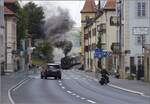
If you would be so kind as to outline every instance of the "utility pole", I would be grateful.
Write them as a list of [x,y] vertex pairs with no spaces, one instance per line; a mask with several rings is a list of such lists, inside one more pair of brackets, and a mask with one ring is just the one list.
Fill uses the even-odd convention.
[[119,57],[119,66],[118,64],[119,68],[118,66],[119,69],[117,70],[121,70],[122,66],[122,0],[118,0],[117,5],[118,3],[117,10],[118,8],[117,12],[118,24],[119,25],[118,28],[119,29],[118,33],[118,37],[119,49],[119,55],[118,53]]

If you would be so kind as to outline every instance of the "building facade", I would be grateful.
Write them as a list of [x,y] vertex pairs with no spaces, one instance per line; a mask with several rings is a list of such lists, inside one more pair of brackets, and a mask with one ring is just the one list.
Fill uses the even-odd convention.
[[[116,24],[114,20],[116,19],[116,0],[105,0],[107,1],[103,4],[105,5],[101,5],[101,1],[100,0],[96,7],[96,5],[95,4],[95,8],[98,8],[97,9],[94,15],[96,16],[92,18],[87,18],[87,21],[85,25],[84,26],[84,41],[83,39],[84,47],[84,64],[86,68],[87,69],[95,72],[97,67],[104,68],[111,70],[113,66],[113,56],[105,57],[101,58],[100,63],[99,63],[97,58],[94,57],[95,50],[96,48],[100,48],[108,52],[111,52],[111,47],[112,43],[116,43],[117,39],[117,29]],[[100,40],[101,47],[98,47],[99,42]],[[99,65],[100,64],[102,65]]]
[[[85,38],[85,34],[84,29],[87,23],[88,22],[90,22],[88,20],[95,18],[96,14],[96,7],[95,0],[86,0],[84,5],[83,8],[80,13],[81,13],[81,56],[82,54],[83,58],[80,58],[84,60],[81,60],[81,64],[82,64],[86,65],[86,61],[85,57],[87,54],[86,53]],[[85,65],[85,69],[88,69],[86,67]]]
[[4,74],[5,64],[5,30],[4,17],[4,0],[0,0],[0,72],[2,76]]
[[144,47],[144,79],[145,81],[150,83],[150,44],[145,44]]
[[121,7],[122,11],[121,15],[122,21],[121,36],[122,36],[121,40],[122,54],[122,63],[120,69],[123,78],[125,78],[129,75],[133,75],[137,77],[137,79],[144,77],[144,59],[143,55],[144,51],[144,47],[143,49],[144,44],[150,44],[150,22],[149,24],[150,18],[150,5],[149,0],[121,0]]
[[5,18],[4,16],[5,22],[5,28],[6,44],[6,57],[5,55],[6,63],[6,70],[4,71],[9,72],[13,72],[17,70],[17,62],[16,57],[17,47],[16,28],[17,20],[15,6],[16,6],[15,4],[16,0],[5,0],[4,5],[4,14]]

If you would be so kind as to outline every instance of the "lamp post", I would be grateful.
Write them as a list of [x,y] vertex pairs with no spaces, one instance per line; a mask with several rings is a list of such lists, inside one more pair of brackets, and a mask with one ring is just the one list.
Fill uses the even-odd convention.
[[119,71],[122,67],[122,0],[118,0],[117,3],[118,4],[117,9],[117,14],[118,22],[117,20],[118,24],[118,29],[119,29],[118,33],[118,37],[119,49],[119,63],[118,67],[119,65],[118,69]]

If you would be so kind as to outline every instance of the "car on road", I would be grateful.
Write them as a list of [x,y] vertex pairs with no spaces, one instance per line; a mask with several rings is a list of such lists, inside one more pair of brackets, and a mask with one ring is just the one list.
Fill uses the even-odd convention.
[[44,79],[42,78],[47,79],[49,77],[54,77],[56,79],[61,79],[61,73],[62,75],[61,70],[61,68],[59,64],[53,63],[48,63],[46,67],[46,68],[41,71],[41,79]]

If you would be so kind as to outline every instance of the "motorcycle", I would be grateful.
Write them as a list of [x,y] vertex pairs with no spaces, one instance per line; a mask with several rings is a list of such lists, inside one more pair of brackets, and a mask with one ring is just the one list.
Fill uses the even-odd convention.
[[100,81],[98,82],[102,85],[105,85],[103,84],[107,85],[109,82],[109,76],[107,75],[102,75]]

